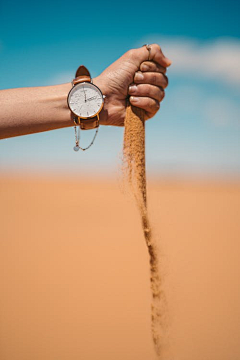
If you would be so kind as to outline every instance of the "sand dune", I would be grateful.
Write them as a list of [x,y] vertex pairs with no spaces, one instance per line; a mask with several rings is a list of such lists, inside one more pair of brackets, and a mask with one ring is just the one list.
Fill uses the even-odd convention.
[[[150,301],[148,257],[137,210],[128,198],[122,194],[116,181],[97,179],[90,180],[77,177],[72,179],[52,177],[14,176],[1,175],[0,184],[1,197],[0,260],[0,360],[102,360],[149,360],[155,358],[150,331]],[[240,183],[191,182],[171,180],[149,182],[149,207],[154,230],[160,245],[171,324],[170,340],[175,360],[240,360],[239,338],[240,330],[240,264],[239,260],[240,248],[239,236],[240,232]]]

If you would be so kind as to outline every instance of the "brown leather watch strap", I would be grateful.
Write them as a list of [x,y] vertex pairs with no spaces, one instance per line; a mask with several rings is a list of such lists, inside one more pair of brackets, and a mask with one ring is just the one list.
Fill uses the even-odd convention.
[[90,72],[89,71],[85,66],[81,65],[80,65],[76,72],[75,77],[84,76],[89,76],[91,78]]
[[86,67],[82,65],[80,65],[76,72],[75,77],[75,79],[73,79],[72,84],[75,85],[78,83],[85,82],[91,82],[91,77],[90,73]]
[[98,116],[92,117],[94,118],[86,119],[82,119],[76,116],[72,113],[72,119],[75,123],[76,124],[81,126],[79,127],[83,130],[93,129],[99,127],[99,120]]
[[93,129],[99,127],[99,121],[97,117],[96,116],[92,119],[88,119],[88,120],[81,121],[80,126],[81,129],[84,130]]
[[72,84],[75,85],[78,83],[85,82],[91,82],[91,78],[88,76],[78,76],[80,77],[75,77],[77,78],[73,79]]

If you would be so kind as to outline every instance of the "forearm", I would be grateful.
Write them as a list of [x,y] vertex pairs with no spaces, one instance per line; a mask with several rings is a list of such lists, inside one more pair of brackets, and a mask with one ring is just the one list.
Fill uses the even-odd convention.
[[73,126],[69,109],[67,103],[67,97],[71,87],[71,83],[59,85],[42,87],[23,88],[4,90],[0,91],[0,139],[17,136],[57,129],[70,126]]

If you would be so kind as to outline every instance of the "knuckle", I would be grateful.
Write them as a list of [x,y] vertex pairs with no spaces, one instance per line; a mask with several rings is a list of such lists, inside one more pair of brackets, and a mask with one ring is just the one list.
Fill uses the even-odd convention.
[[158,101],[156,100],[151,99],[149,104],[149,108],[152,110],[156,110],[155,111],[159,109],[160,106]]
[[161,92],[160,102],[161,101],[164,99],[165,95],[165,91],[163,89]]
[[162,74],[166,74],[167,69],[164,67],[160,66],[160,69]]
[[158,88],[158,92],[157,92],[155,97],[154,98],[158,101],[162,101],[163,96],[162,91],[162,89],[160,88]]
[[145,90],[144,88],[145,92],[145,96],[150,97],[151,95],[151,90],[150,86],[145,86]]
[[165,75],[163,75],[163,76],[165,83],[165,87],[167,87],[169,83],[168,77]]
[[161,51],[161,48],[159,44],[154,44],[154,45],[156,48],[156,50]]
[[135,53],[134,49],[129,49],[131,50],[128,50],[126,54],[128,58],[134,58],[135,54]]
[[154,74],[152,76],[152,82],[155,86],[157,83],[157,76],[158,75]]
[[166,68],[156,63],[155,62],[156,71],[160,73],[161,74],[166,74]]

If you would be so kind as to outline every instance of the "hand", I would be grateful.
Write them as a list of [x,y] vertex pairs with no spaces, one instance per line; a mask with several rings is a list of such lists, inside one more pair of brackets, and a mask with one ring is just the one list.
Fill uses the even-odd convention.
[[150,61],[148,61],[149,52],[145,46],[140,48],[131,50],[127,52],[98,76],[97,78],[93,79],[93,83],[97,85],[106,96],[103,109],[100,114],[100,125],[106,125],[123,126],[126,112],[127,99],[128,97],[131,104],[145,110],[145,118],[150,119],[156,114],[160,107],[160,103],[164,97],[164,90],[168,84],[168,80],[165,74],[167,67],[171,65],[171,61],[164,56],[159,45],[151,44]]

